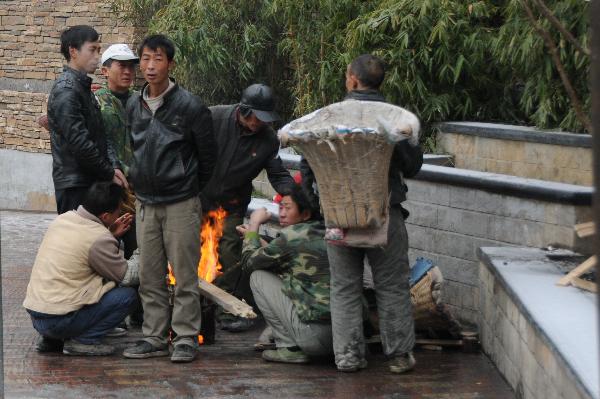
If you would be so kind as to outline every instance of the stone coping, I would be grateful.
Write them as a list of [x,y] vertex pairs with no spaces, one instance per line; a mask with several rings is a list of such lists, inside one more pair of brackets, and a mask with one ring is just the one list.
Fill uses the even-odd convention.
[[[448,155],[428,154],[424,154],[424,164],[431,164],[443,166],[452,166],[452,156]],[[300,155],[292,154],[281,151],[280,150],[279,155],[282,160],[284,167],[288,169],[299,170],[301,157]]]
[[[593,398],[600,398],[600,384],[598,327],[596,295],[571,286],[561,287],[555,284],[563,274],[557,263],[546,258],[550,251],[532,248],[483,247],[478,249],[478,256],[481,261],[511,298],[521,313],[531,324],[539,337],[544,340],[558,358],[562,360],[574,378],[576,383]],[[560,250],[560,254],[568,256],[576,254],[565,250]]]
[[530,127],[514,125],[473,122],[443,122],[436,125],[442,133],[449,133],[470,135],[489,138],[540,143],[546,144],[577,147],[591,148],[592,144],[592,137],[588,134],[583,134],[545,131]]
[[486,172],[424,164],[415,179],[420,180],[467,187],[479,189],[504,195],[541,200],[545,201],[587,206],[592,204],[593,187],[575,185],[563,183]]

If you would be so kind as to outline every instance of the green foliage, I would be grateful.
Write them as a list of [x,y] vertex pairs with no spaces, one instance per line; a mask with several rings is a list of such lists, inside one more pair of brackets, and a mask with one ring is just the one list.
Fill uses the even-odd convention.
[[[113,6],[124,18],[149,27],[150,32],[162,32],[171,36],[178,46],[176,78],[211,104],[236,102],[241,92],[248,84],[259,81],[272,85],[278,94],[283,115],[287,118],[301,115],[344,97],[344,68],[353,57],[370,51],[383,58],[388,68],[382,91],[390,100],[415,112],[428,127],[434,122],[448,120],[498,121],[508,123],[533,124],[542,128],[559,128],[572,131],[582,130],[543,41],[534,30],[523,11],[520,0],[261,0],[231,0],[223,1],[199,0],[113,0]],[[560,57],[578,93],[589,111],[590,95],[587,87],[588,57],[579,53],[540,16],[540,24],[551,32],[560,49]],[[587,44],[587,2],[579,0],[546,0],[547,5],[581,43]]]

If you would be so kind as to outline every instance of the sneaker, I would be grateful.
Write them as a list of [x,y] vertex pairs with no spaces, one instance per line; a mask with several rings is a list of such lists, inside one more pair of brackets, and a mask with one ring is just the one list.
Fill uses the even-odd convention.
[[262,352],[262,358],[267,361],[274,362],[289,363],[300,364],[309,363],[309,357],[300,350],[296,351],[292,351],[288,348],[278,348],[274,350],[266,350]]
[[112,345],[100,344],[101,343],[91,344],[86,344],[78,342],[72,339],[64,341],[63,354],[67,355],[78,356],[106,356],[114,354],[115,349]]
[[238,316],[231,317],[223,318],[220,321],[220,329],[231,332],[244,332],[249,330],[253,328],[255,324],[254,319],[243,318]]
[[127,331],[125,328],[119,327],[115,327],[106,334],[105,336],[110,338],[121,337],[127,335]]
[[365,359],[361,359],[358,363],[343,363],[341,362],[337,364],[337,367],[338,371],[345,372],[356,372],[358,371],[366,368],[368,363]]
[[35,348],[37,352],[42,353],[59,353],[63,351],[64,340],[50,338],[48,337],[40,336],[36,344]]
[[185,363],[192,362],[195,358],[198,352],[196,348],[190,345],[186,344],[179,344],[174,346],[174,350],[171,356],[171,362],[176,363]]
[[155,347],[147,341],[141,340],[137,342],[136,341],[136,345],[132,347],[126,348],[123,353],[123,356],[127,358],[137,359],[141,359],[154,357],[169,356],[169,351],[167,346],[159,347]]
[[392,373],[397,373],[399,374],[404,373],[413,369],[416,363],[416,361],[411,351],[407,353],[402,355],[400,355],[395,357],[391,360],[389,368]]

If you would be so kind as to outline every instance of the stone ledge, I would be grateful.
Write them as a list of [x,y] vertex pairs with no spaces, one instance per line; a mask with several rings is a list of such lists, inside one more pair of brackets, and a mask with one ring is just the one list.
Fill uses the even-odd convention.
[[482,137],[502,139],[506,140],[521,141],[540,143],[565,146],[591,148],[592,142],[592,137],[588,134],[567,133],[544,131],[529,127],[514,125],[472,122],[444,122],[437,125],[442,133],[448,133],[470,135]]
[[[452,156],[448,155],[428,154],[424,154],[424,159],[422,163],[427,164],[443,166],[453,166],[453,161]],[[292,154],[281,151],[280,150],[279,155],[282,160],[284,167],[288,169],[299,170],[301,157],[300,155]]]
[[[480,279],[483,347],[500,364],[505,355],[518,366],[523,360],[522,356],[525,349],[533,354],[538,362],[518,369],[520,384],[534,388],[543,380],[553,385],[562,392],[572,392],[572,395],[561,394],[564,399],[579,397],[599,398],[599,386],[597,308],[595,295],[572,287],[558,287],[555,283],[563,274],[558,261],[552,261],[547,257],[548,251],[531,248],[488,248],[479,249],[478,255],[481,262]],[[566,257],[577,255],[569,251],[560,250],[552,254]],[[513,342],[515,338],[524,346],[521,351],[511,355],[511,351],[519,342]],[[507,325],[514,337],[510,338],[497,327]],[[533,397],[544,397],[541,393],[532,388]],[[499,345],[496,341],[512,343]],[[552,375],[561,376],[554,379]]]
[[592,205],[593,187],[575,185],[500,174],[424,164],[414,179],[480,189],[486,191],[523,198],[528,198],[574,205]]

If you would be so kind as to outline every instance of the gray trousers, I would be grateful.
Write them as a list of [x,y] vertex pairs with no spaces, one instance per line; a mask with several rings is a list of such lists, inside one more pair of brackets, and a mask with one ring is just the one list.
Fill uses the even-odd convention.
[[[197,272],[200,255],[200,237],[201,207],[199,197],[194,197],[187,200],[171,204],[151,205],[145,204],[143,211],[140,204],[136,203],[136,216],[137,238],[140,254],[139,278],[140,282],[139,293],[144,312],[142,330],[145,340],[156,346],[167,345],[169,326],[177,335],[172,344],[188,344],[196,347],[201,322],[200,295]],[[169,303],[169,295],[165,278],[169,261],[171,263],[176,280],[172,315]]]
[[332,354],[332,338],[331,325],[327,323],[304,323],[299,319],[294,304],[282,291],[283,281],[276,275],[268,271],[258,270],[251,273],[250,284],[255,300],[267,323],[272,329],[277,348],[298,346],[306,354],[310,356],[319,356]]
[[388,236],[388,244],[382,248],[359,248],[330,245],[327,247],[331,273],[331,306],[334,350],[337,366],[356,366],[365,358],[365,346],[363,332],[363,307],[362,298],[364,257],[366,256],[372,268],[380,325],[380,331],[384,353],[390,357],[411,351],[414,345],[414,324],[409,287],[408,236],[400,208],[391,208]]

